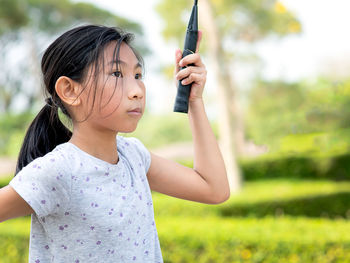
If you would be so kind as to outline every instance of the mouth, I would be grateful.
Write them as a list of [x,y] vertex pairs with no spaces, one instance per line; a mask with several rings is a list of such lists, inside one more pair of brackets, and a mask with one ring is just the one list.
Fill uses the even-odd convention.
[[126,112],[130,115],[137,116],[143,115],[142,114],[142,109],[139,107],[135,108],[134,108]]

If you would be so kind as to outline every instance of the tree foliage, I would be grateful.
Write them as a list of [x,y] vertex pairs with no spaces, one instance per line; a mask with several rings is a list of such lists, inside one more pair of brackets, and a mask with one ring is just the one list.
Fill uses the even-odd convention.
[[[111,26],[116,26],[121,28],[128,32],[134,33],[136,38],[134,45],[139,52],[144,55],[151,53],[148,47],[144,45],[143,36],[143,29],[140,25],[125,18],[117,16],[109,11],[97,7],[92,4],[80,2],[76,3],[69,0],[0,0],[0,43],[2,47],[0,51],[0,67],[5,69],[0,73],[0,111],[8,112],[11,108],[11,105],[15,104],[16,98],[22,96],[22,102],[27,101],[27,109],[31,109],[34,101],[41,95],[36,87],[38,87],[38,76],[33,81],[33,75],[38,75],[40,74],[39,63],[39,52],[43,52],[41,46],[46,45],[48,41],[60,33],[74,26],[87,23],[101,24]],[[15,48],[26,45],[26,59],[20,63],[17,68],[22,67],[20,72],[14,68],[6,68],[7,60],[12,59],[8,54]]]
[[[230,44],[237,41],[254,42],[272,34],[282,36],[292,33],[297,33],[301,32],[301,25],[297,18],[279,2],[274,0],[211,0],[215,18],[222,40],[230,42],[226,46],[226,52],[232,52]],[[156,10],[165,23],[162,33],[166,41],[176,40],[177,44],[182,45],[189,16],[192,4],[192,1],[184,0],[173,1],[171,0],[161,0],[158,4]]]
[[0,19],[1,23],[0,28],[2,35],[14,30],[19,30],[28,26],[34,26],[37,30],[51,34],[61,30],[74,24],[83,23],[97,23],[118,26],[122,28],[133,32],[133,33],[142,35],[142,29],[140,25],[125,18],[120,17],[113,14],[109,11],[99,8],[91,4],[82,2],[74,3],[69,0],[62,0],[58,1],[52,0],[0,0],[1,9],[0,10]]
[[266,81],[258,80],[250,92],[250,101],[247,118],[248,133],[250,137],[259,143],[268,143],[289,134],[298,134],[320,132],[328,132],[342,129],[349,128],[350,118],[350,81],[336,82],[330,81],[326,79],[320,79],[313,83],[304,81],[293,83],[288,83],[281,81]]

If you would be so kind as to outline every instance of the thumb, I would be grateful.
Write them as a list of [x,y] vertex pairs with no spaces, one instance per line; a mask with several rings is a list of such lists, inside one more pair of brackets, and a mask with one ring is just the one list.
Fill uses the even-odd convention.
[[182,58],[182,51],[180,49],[176,49],[175,54],[175,69],[174,74],[176,75],[179,71],[180,69],[179,62]]
[[198,53],[200,44],[203,36],[203,33],[200,29],[198,32],[198,38],[196,48],[196,53]]

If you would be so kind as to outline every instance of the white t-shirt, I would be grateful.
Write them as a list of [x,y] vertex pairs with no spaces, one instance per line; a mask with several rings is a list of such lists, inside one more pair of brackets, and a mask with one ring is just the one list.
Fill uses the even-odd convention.
[[67,142],[59,145],[51,152],[42,157],[36,159],[21,170],[10,183],[15,190],[35,211],[31,218],[31,230],[29,254],[29,263],[35,263],[58,262],[63,263],[108,262],[163,262],[159,241],[154,219],[154,212],[151,193],[146,174],[150,165],[150,154],[140,141],[134,138],[125,138],[117,135],[117,148],[119,155],[119,162],[114,165],[94,157],[83,151],[73,144]]

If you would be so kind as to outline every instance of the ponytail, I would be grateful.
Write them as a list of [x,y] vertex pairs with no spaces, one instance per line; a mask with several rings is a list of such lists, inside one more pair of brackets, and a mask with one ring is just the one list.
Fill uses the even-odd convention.
[[[58,107],[53,103],[51,97],[45,101],[47,102],[32,122],[29,127],[26,133],[19,155],[17,163],[15,175],[24,167],[32,161],[37,158],[43,156],[54,149],[58,145],[66,142],[71,138],[72,134],[70,130],[66,128],[64,124],[60,121],[58,113]],[[68,112],[63,112],[66,114]]]

